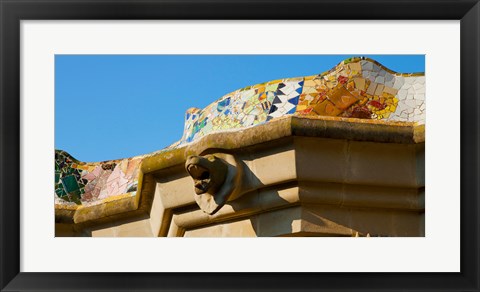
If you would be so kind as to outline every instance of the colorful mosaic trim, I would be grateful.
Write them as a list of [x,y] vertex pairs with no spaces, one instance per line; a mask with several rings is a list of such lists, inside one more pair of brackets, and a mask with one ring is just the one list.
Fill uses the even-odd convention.
[[79,162],[67,153],[63,151],[55,150],[55,187],[56,203],[64,204],[67,202],[78,205],[90,205],[113,196],[124,194],[129,194],[133,196],[136,194],[138,182],[139,168],[143,156],[139,156],[121,160],[116,160],[94,163],[87,163]]
[[195,108],[189,109],[186,114],[184,134],[181,143],[187,143],[213,132],[253,126],[266,122],[272,119],[288,115],[307,116],[335,116],[348,118],[371,119],[390,121],[415,122],[423,124],[425,120],[425,78],[423,73],[402,74],[391,71],[375,61],[367,58],[352,58],[343,61],[331,70],[322,74],[305,77],[276,80],[244,88],[226,95],[202,110]]

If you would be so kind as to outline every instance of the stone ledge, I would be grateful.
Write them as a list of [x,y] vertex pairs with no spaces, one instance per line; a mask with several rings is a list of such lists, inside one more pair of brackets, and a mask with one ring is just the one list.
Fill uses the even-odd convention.
[[309,117],[287,116],[272,121],[268,123],[248,128],[212,133],[173,151],[154,154],[144,159],[142,166],[144,173],[152,172],[184,162],[187,155],[197,155],[209,149],[219,149],[232,150],[250,146],[290,136],[300,136],[342,139],[357,141],[366,141],[384,143],[414,144],[425,142],[425,125],[411,122],[393,122],[333,117]]

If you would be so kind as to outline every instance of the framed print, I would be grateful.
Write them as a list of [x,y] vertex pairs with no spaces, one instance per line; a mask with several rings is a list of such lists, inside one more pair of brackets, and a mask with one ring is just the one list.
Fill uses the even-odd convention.
[[[312,237],[368,236],[373,237],[423,237],[425,233],[424,182],[424,134],[426,111],[425,55],[364,55],[358,58],[347,55],[235,55],[81,55],[55,54],[55,237],[281,237],[285,236]],[[154,116],[158,122],[145,124],[142,120],[104,119],[102,103],[113,112],[123,112],[132,101],[130,88],[136,88],[134,104],[141,108],[148,102],[149,107],[140,111],[141,116]],[[160,145],[169,145],[162,149],[124,159],[105,160],[107,156],[127,157],[135,152],[113,154],[128,147],[113,146],[111,141],[125,141],[125,131],[120,131],[117,137],[111,136],[117,128],[126,128],[136,123],[137,130],[128,134],[132,152],[148,145],[154,150]],[[85,126],[94,125],[100,129],[89,132],[88,140],[95,140],[89,154],[84,154],[88,144],[77,142],[79,137],[72,124],[72,109],[89,114]],[[193,34],[181,33],[188,40],[203,34],[218,35],[218,31],[208,29],[208,24],[201,22],[189,29]],[[96,155],[101,162],[81,162],[74,153],[81,155]],[[191,106],[217,95],[222,97],[203,108]],[[247,27],[226,23],[230,36]],[[276,33],[256,24],[257,35],[272,35]],[[280,76],[296,76],[309,71],[316,72],[326,68],[324,73],[301,77],[285,78]],[[323,149],[324,156],[309,149],[308,145]],[[349,140],[339,141],[349,127]],[[384,135],[370,135],[373,128],[378,129]],[[309,29],[322,30],[317,24],[311,23]],[[143,215],[134,216],[129,212],[143,210]],[[162,28],[164,24],[150,24],[150,28]],[[211,39],[205,42],[216,48],[215,40]],[[392,65],[406,73],[392,72]],[[383,224],[377,223],[378,216],[385,219]],[[173,135],[181,139],[172,144]],[[148,187],[151,181],[157,181],[156,186]],[[101,154],[102,142],[107,152]],[[135,109],[129,109],[130,115],[135,115]],[[373,150],[376,154],[372,158],[368,152]],[[141,88],[157,88],[146,92]],[[243,88],[230,91],[235,85]],[[177,23],[168,22],[170,29]],[[271,80],[252,85],[259,80]],[[224,40],[229,36],[215,37]]]
[[[2,18],[1,67],[2,92],[1,103],[1,291],[48,290],[278,290],[423,290],[478,291],[478,141],[479,5],[477,1],[357,1],[305,1],[216,2],[202,1],[2,1],[0,6]],[[89,145],[96,158],[76,154]],[[135,152],[115,152],[126,151],[129,144]]]

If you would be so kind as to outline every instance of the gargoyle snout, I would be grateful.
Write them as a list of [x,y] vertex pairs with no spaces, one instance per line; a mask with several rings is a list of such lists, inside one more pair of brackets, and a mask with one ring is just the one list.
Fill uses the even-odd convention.
[[187,171],[194,181],[194,189],[197,194],[202,194],[207,192],[212,185],[211,176],[211,162],[207,158],[199,156],[188,156],[185,166]]

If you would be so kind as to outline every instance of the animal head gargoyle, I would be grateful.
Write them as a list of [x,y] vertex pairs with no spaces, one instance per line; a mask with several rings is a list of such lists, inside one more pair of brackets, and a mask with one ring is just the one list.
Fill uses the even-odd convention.
[[235,199],[238,192],[235,190],[239,188],[241,181],[242,170],[241,166],[232,155],[223,153],[216,153],[203,156],[189,156],[186,161],[185,166],[187,171],[194,180],[195,199],[199,207],[206,213],[213,215],[229,200]]

